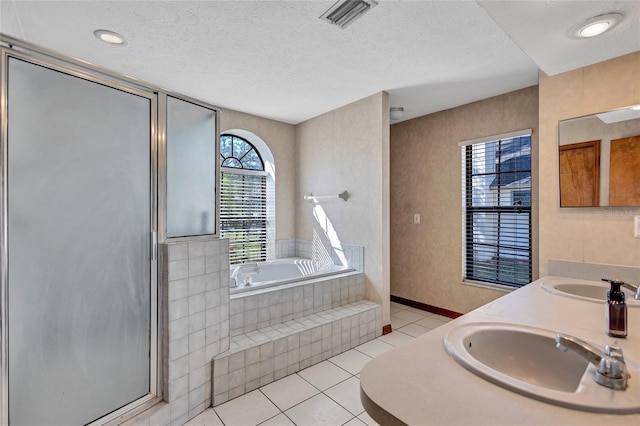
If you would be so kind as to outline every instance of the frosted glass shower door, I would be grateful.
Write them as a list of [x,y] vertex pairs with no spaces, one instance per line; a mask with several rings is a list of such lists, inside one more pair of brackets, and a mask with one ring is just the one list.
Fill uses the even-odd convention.
[[150,256],[151,208],[151,121],[153,98],[90,81],[10,56],[8,70],[7,206],[8,258],[8,329],[9,421],[11,425],[80,425],[88,423],[148,394],[150,389],[151,260]]

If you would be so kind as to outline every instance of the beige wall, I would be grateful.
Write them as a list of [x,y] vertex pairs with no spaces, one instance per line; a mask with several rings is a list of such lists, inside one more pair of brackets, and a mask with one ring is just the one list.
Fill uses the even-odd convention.
[[[500,291],[462,284],[462,185],[461,152],[457,142],[526,129],[533,129],[533,186],[536,181],[535,171],[538,117],[538,87],[534,86],[514,92],[396,124],[391,126],[391,294],[412,300],[462,313],[468,312],[504,294]],[[413,213],[421,214],[421,225],[413,225]]]
[[[314,232],[323,240],[338,240],[343,243],[365,246],[365,297],[383,305],[383,324],[390,324],[389,303],[389,205],[388,190],[389,168],[389,141],[388,94],[381,92],[299,124],[296,129],[298,184],[296,195],[297,223],[296,237],[303,239],[313,239]],[[346,189],[351,196],[347,202],[340,200],[330,201],[320,204],[315,217],[312,203],[303,200],[304,194],[326,195],[339,193]]]
[[[295,126],[230,110],[222,110],[221,130],[240,128],[256,134],[268,144],[276,160],[277,186],[277,237],[311,239],[315,230],[332,228],[343,243],[364,245],[367,297],[384,304],[384,323],[389,324],[388,293],[391,280],[391,294],[458,312],[467,312],[500,296],[503,292],[461,284],[462,244],[460,141],[528,128],[534,129],[534,251],[534,277],[546,275],[548,259],[640,266],[640,239],[633,239],[632,214],[640,214],[639,208],[558,209],[557,121],[640,103],[640,52],[584,68],[550,77],[540,73],[540,87],[533,87],[411,120],[391,126],[391,146],[389,155],[388,95],[381,93],[330,112]],[[321,228],[314,218],[311,204],[302,201],[302,195],[311,192],[318,195],[338,193],[346,189],[351,193],[351,200],[321,204],[328,219]],[[412,225],[414,212],[422,215],[422,225]]]
[[267,145],[273,154],[275,162],[276,188],[276,239],[282,239],[295,238],[295,189],[296,185],[295,126],[288,124],[228,109],[221,109],[220,127],[222,133],[230,129],[239,129],[248,131],[260,137]]
[[540,177],[539,188],[539,223],[540,227],[539,240],[540,275],[547,274],[549,258],[589,263],[599,263],[640,267],[640,239],[633,239],[633,214],[640,214],[640,207],[630,208],[558,208],[558,174],[557,125],[559,120],[591,114],[632,105],[640,104],[640,51],[598,64],[550,77],[540,72],[540,128],[539,149],[540,153],[539,172]]

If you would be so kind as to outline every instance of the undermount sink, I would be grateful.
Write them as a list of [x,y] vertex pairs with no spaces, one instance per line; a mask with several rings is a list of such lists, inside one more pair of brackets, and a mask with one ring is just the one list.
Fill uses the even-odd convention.
[[444,343],[445,349],[459,364],[480,377],[505,388],[536,399],[569,408],[602,413],[640,413],[640,368],[637,363],[626,360],[626,366],[633,379],[629,379],[626,390],[614,390],[596,383],[595,378],[597,368],[574,351],[562,351],[556,347],[556,332],[522,325],[499,323],[473,323],[462,325],[452,330],[445,336]]
[[[545,279],[539,284],[543,289],[553,294],[587,301],[597,303],[604,303],[606,300],[607,292],[610,288],[609,284],[602,282],[572,282],[568,280],[549,279]],[[634,299],[634,293],[627,289],[623,288],[627,305],[631,308],[640,308],[640,300]]]

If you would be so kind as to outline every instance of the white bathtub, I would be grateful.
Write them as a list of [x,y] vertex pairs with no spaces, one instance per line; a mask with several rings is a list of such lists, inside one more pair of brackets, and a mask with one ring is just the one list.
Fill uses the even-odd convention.
[[248,265],[239,265],[231,268],[231,292],[235,293],[254,290],[258,288],[270,287],[302,281],[332,275],[353,271],[353,268],[337,265],[322,266],[310,259],[302,258],[285,258],[271,261]]

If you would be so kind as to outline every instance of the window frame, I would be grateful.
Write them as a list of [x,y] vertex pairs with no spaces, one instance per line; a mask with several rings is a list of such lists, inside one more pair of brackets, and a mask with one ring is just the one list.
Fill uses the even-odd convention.
[[[230,252],[230,264],[235,265],[239,264],[266,261],[268,253],[268,241],[269,221],[268,210],[269,206],[268,197],[268,174],[265,170],[265,164],[262,155],[255,145],[245,138],[229,133],[222,133],[219,139],[219,145],[222,144],[222,137],[232,137],[232,146],[235,139],[240,140],[251,148],[245,152],[241,158],[231,157],[224,157],[221,146],[219,155],[220,169],[220,193],[219,232],[221,238],[229,238]],[[260,255],[252,258],[244,256],[242,259],[234,259],[232,247],[236,244],[228,235],[224,229],[223,222],[226,218],[223,200],[223,196],[225,196],[224,179],[225,174],[241,175],[248,176],[259,176],[263,177],[262,181],[263,201],[261,209],[262,214],[257,221],[262,221],[263,225],[261,228],[255,227],[263,232],[263,238],[258,241],[261,245]],[[245,168],[242,160],[251,151],[255,152],[261,163],[262,170],[258,170],[251,168]],[[221,165],[229,158],[235,158],[242,167],[230,167]],[[250,230],[251,228],[247,227],[242,229]],[[238,223],[243,220],[237,220]],[[243,222],[249,222],[248,219]],[[231,151],[233,155],[233,147]]]
[[[238,170],[242,170],[265,171],[265,164],[261,154],[257,148],[251,142],[244,138],[233,134],[228,133],[220,134],[218,143],[219,147],[220,167],[221,169]],[[224,157],[221,146],[223,137],[231,137],[231,151],[233,155],[233,144],[235,138],[242,142],[252,147],[244,153],[240,158],[234,157],[235,156]],[[253,168],[245,167],[243,160],[251,151],[255,152],[260,162],[261,169],[257,169]],[[239,167],[225,166],[224,163],[229,159],[235,159],[243,167]]]
[[[519,137],[529,137],[531,145],[533,141],[533,133],[531,129],[460,142],[462,161],[462,222],[463,230],[462,234],[463,254],[463,282],[487,287],[511,290],[519,288],[531,282],[533,275],[532,202],[532,189],[530,183],[528,189],[520,187],[512,191],[517,192],[529,191],[529,205],[518,204],[506,206],[497,205],[489,206],[473,206],[473,177],[485,174],[483,173],[473,173],[472,146],[494,142],[498,143],[497,153],[500,153],[500,142]],[[474,257],[474,248],[479,246],[494,247],[498,251],[502,249],[522,251],[528,253],[528,275],[527,282],[511,282],[500,279],[500,256],[496,260],[496,268],[492,271],[494,275],[493,280],[473,273],[473,269],[477,264]],[[527,220],[528,230],[526,237],[529,243],[526,250],[519,247],[501,245],[501,228],[500,223],[503,214],[525,213],[529,216]],[[474,216],[478,213],[497,213],[496,238],[495,244],[479,243],[474,240]],[[503,161],[497,160],[496,165],[496,171],[489,174],[495,174],[497,179],[503,174],[514,171],[501,171],[500,166]],[[496,200],[500,200],[500,192],[501,186],[498,182],[497,195]],[[531,180],[532,172],[531,165],[528,170]],[[513,192],[510,198],[513,199]]]

